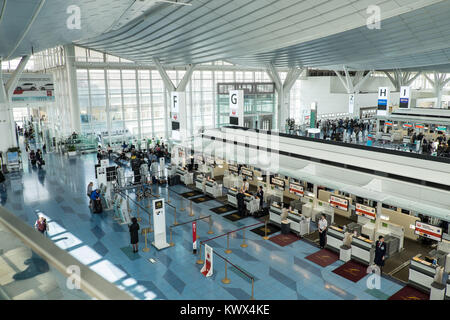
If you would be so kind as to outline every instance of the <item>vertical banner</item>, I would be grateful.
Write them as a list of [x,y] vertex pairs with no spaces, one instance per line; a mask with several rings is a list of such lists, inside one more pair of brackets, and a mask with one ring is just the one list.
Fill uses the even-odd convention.
[[351,115],[352,114],[354,113],[355,99],[355,94],[350,94],[349,97],[349,107],[348,111]]
[[399,108],[402,109],[409,109],[410,107],[410,87],[408,86],[402,86],[400,90],[400,97]]
[[165,209],[164,203],[164,199],[157,199],[152,201],[153,207],[154,240],[151,244],[159,250],[166,248],[170,246],[167,242],[166,232]]
[[185,92],[171,92],[171,121],[172,135],[172,139],[178,141],[184,140],[187,136],[187,128],[186,113]]
[[379,87],[378,92],[378,100],[377,115],[381,115],[382,116],[387,115],[388,108],[389,102],[390,88],[388,87]]
[[229,92],[230,124],[233,125],[240,126],[244,126],[244,91],[242,90],[230,90]]
[[192,221],[192,227],[193,243],[193,253],[196,254],[197,248],[197,231],[196,233],[197,229],[196,222],[195,220],[193,223]]
[[311,103],[310,114],[310,128],[315,128],[317,116],[317,102],[313,102]]
[[212,276],[213,272],[213,251],[212,247],[211,247],[206,244],[205,245],[205,263],[201,270],[201,273],[206,277]]

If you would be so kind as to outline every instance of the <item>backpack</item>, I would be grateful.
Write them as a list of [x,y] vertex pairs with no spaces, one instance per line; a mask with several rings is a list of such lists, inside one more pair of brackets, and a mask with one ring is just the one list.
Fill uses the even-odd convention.
[[38,227],[39,231],[45,231],[46,229],[46,223],[45,221],[41,223],[38,222]]

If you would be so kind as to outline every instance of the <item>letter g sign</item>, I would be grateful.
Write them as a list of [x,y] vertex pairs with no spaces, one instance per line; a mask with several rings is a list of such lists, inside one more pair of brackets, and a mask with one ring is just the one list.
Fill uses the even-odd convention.
[[231,96],[231,100],[232,104],[237,104],[237,98],[236,94],[232,94]]

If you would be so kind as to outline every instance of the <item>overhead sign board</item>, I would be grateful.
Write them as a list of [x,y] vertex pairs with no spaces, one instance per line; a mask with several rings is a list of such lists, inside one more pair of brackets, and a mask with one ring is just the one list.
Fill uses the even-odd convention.
[[415,234],[424,237],[431,239],[431,240],[440,241],[442,240],[442,228],[420,222],[421,221],[416,221],[415,224]]
[[294,183],[291,182],[289,185],[289,191],[292,195],[293,194],[300,196],[303,196],[304,194],[304,188],[300,184]]
[[411,91],[409,86],[402,86],[400,90],[400,99],[399,108],[402,109],[409,109],[410,107],[410,93]]
[[244,91],[242,90],[230,90],[229,93],[229,107],[230,111],[229,115],[230,119],[230,124],[233,125],[240,126],[244,126]]
[[362,216],[364,216],[372,220],[375,220],[376,218],[376,209],[372,207],[367,206],[357,203],[356,204],[356,214]]
[[330,198],[330,204],[334,207],[341,210],[347,211],[348,209],[348,200],[343,198],[331,195]]
[[387,113],[389,103],[390,89],[389,87],[379,87],[378,92],[378,100],[377,115],[385,116]]

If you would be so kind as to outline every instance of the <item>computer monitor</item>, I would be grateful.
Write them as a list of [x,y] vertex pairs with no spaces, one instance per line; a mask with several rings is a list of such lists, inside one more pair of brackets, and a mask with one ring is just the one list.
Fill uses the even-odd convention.
[[424,259],[426,259],[424,260],[430,263],[433,263],[434,259],[434,258],[427,256],[426,255]]

